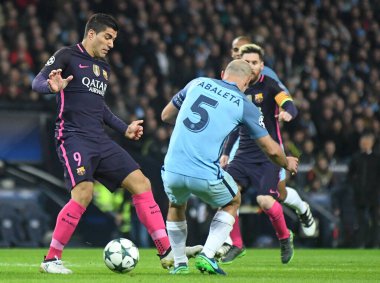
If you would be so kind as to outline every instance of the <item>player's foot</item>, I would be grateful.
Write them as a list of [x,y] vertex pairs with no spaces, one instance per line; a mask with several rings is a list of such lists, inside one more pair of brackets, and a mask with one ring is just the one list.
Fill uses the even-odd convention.
[[299,219],[301,223],[302,230],[305,236],[310,237],[314,236],[316,233],[316,223],[312,215],[309,204],[305,202],[304,202],[307,207],[306,213],[298,215]]
[[[160,259],[162,267],[165,269],[169,269],[174,266],[174,256],[172,251],[171,248],[163,255],[160,255]],[[192,258],[195,257],[202,251],[203,247],[202,245],[195,245],[197,246],[192,246],[186,247],[186,255],[188,258]]]
[[189,274],[189,268],[187,264],[185,263],[180,263],[178,266],[173,268],[169,273],[173,275],[176,275]]
[[200,253],[195,259],[195,267],[202,272],[202,273],[207,272],[210,274],[213,274],[226,275],[226,274],[218,265],[215,259],[209,258],[203,253]]
[[283,264],[285,264],[289,263],[292,259],[294,255],[293,235],[292,231],[289,230],[290,236],[289,234],[289,238],[284,239],[280,240],[281,254],[281,260]]
[[221,260],[220,263],[224,265],[231,264],[235,259],[243,257],[245,254],[246,256],[246,250],[244,247],[240,248],[239,248],[236,246],[232,246],[227,253]]
[[218,250],[215,255],[216,260],[217,259],[220,259],[226,255],[229,250],[230,250],[232,246],[230,244],[226,243],[224,243]]
[[39,269],[42,273],[61,274],[70,274],[73,272],[72,271],[64,266],[62,261],[56,257],[55,258],[47,260],[44,260],[41,264]]

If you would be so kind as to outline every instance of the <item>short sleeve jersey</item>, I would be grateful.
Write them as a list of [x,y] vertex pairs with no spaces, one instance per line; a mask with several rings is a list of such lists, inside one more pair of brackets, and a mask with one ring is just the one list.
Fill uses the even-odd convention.
[[168,171],[184,175],[203,179],[214,180],[222,178],[224,173],[220,166],[219,161],[224,141],[233,130],[240,125],[245,125],[250,138],[256,139],[268,135],[268,133],[263,123],[263,118],[260,112],[255,105],[251,103],[236,85],[225,81],[212,79],[203,77],[193,80],[183,89],[174,96],[172,102],[179,110],[174,129],[171,137],[167,155],[166,154],[164,168]]
[[[262,74],[257,82],[249,87],[245,92],[248,99],[259,108],[264,117],[264,124],[270,135],[274,140],[282,145],[282,141],[280,131],[280,126],[277,118],[275,116],[279,114],[280,108],[286,101],[292,101],[291,97],[282,87],[279,82]],[[252,163],[267,161],[268,158],[256,143],[250,139],[248,129],[241,127],[240,130],[240,141],[238,150],[236,154],[235,158],[244,159],[247,163]]]

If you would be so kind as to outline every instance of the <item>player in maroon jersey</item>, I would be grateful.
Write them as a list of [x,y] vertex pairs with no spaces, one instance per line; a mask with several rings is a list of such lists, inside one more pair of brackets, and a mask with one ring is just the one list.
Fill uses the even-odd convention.
[[[110,66],[104,59],[114,45],[118,30],[118,25],[114,18],[106,14],[99,13],[92,16],[87,22],[83,41],[73,46],[61,48],[48,61],[45,66],[33,81],[33,89],[40,93],[56,93],[57,105],[57,113],[55,133],[57,153],[64,168],[65,185],[71,193],[71,199],[59,213],[48,253],[40,267],[40,272],[64,274],[73,273],[63,265],[61,259],[63,248],[68,243],[88,205],[92,201],[94,181],[98,181],[104,185],[112,192],[117,188],[122,187],[130,192],[140,221],[145,225],[157,248],[163,267],[168,268],[173,264],[173,258],[169,241],[160,208],[154,200],[149,179],[144,176],[139,166],[128,153],[112,140],[104,131],[104,123],[129,139],[139,140],[143,133],[142,120],[133,121],[129,126],[113,114],[106,104],[104,99],[110,76]],[[201,247],[188,248],[189,257],[193,256]]]

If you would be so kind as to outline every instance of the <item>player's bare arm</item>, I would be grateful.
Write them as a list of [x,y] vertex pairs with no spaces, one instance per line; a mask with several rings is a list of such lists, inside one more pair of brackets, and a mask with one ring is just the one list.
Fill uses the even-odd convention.
[[170,101],[166,107],[163,110],[161,114],[161,120],[165,122],[174,125],[176,120],[177,114],[178,116],[179,111],[174,105],[171,101]]
[[293,174],[297,173],[298,169],[298,158],[294,157],[286,157],[280,145],[271,138],[270,135],[267,135],[257,139],[256,140],[257,143],[263,151],[268,157],[271,161],[280,166],[291,172]]
[[142,137],[143,133],[143,127],[141,124],[145,121],[141,120],[135,120],[137,121],[133,121],[128,127],[125,133],[125,137],[126,137],[133,140],[138,140]]
[[50,90],[54,93],[58,92],[64,89],[73,78],[72,74],[65,79],[63,79],[61,75],[62,71],[62,69],[58,69],[56,70],[52,70],[49,75],[49,79],[47,80],[48,84]]
[[229,155],[227,155],[223,154],[220,158],[220,164],[222,168],[225,168],[228,163],[229,159]]

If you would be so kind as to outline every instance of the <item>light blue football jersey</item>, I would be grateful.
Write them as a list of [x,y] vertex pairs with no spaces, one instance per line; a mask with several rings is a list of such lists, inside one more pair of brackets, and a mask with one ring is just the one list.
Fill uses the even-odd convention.
[[268,133],[263,122],[263,117],[259,110],[252,102],[248,101],[246,97],[238,88],[235,84],[224,81],[202,77],[193,80],[173,97],[172,102],[179,110],[174,129],[171,137],[167,154],[165,158],[164,166],[164,170],[192,177],[204,179],[213,180],[222,178],[224,171],[220,168],[219,160],[224,142],[230,133],[239,125],[244,124],[250,132],[252,138],[255,139],[268,135]]

